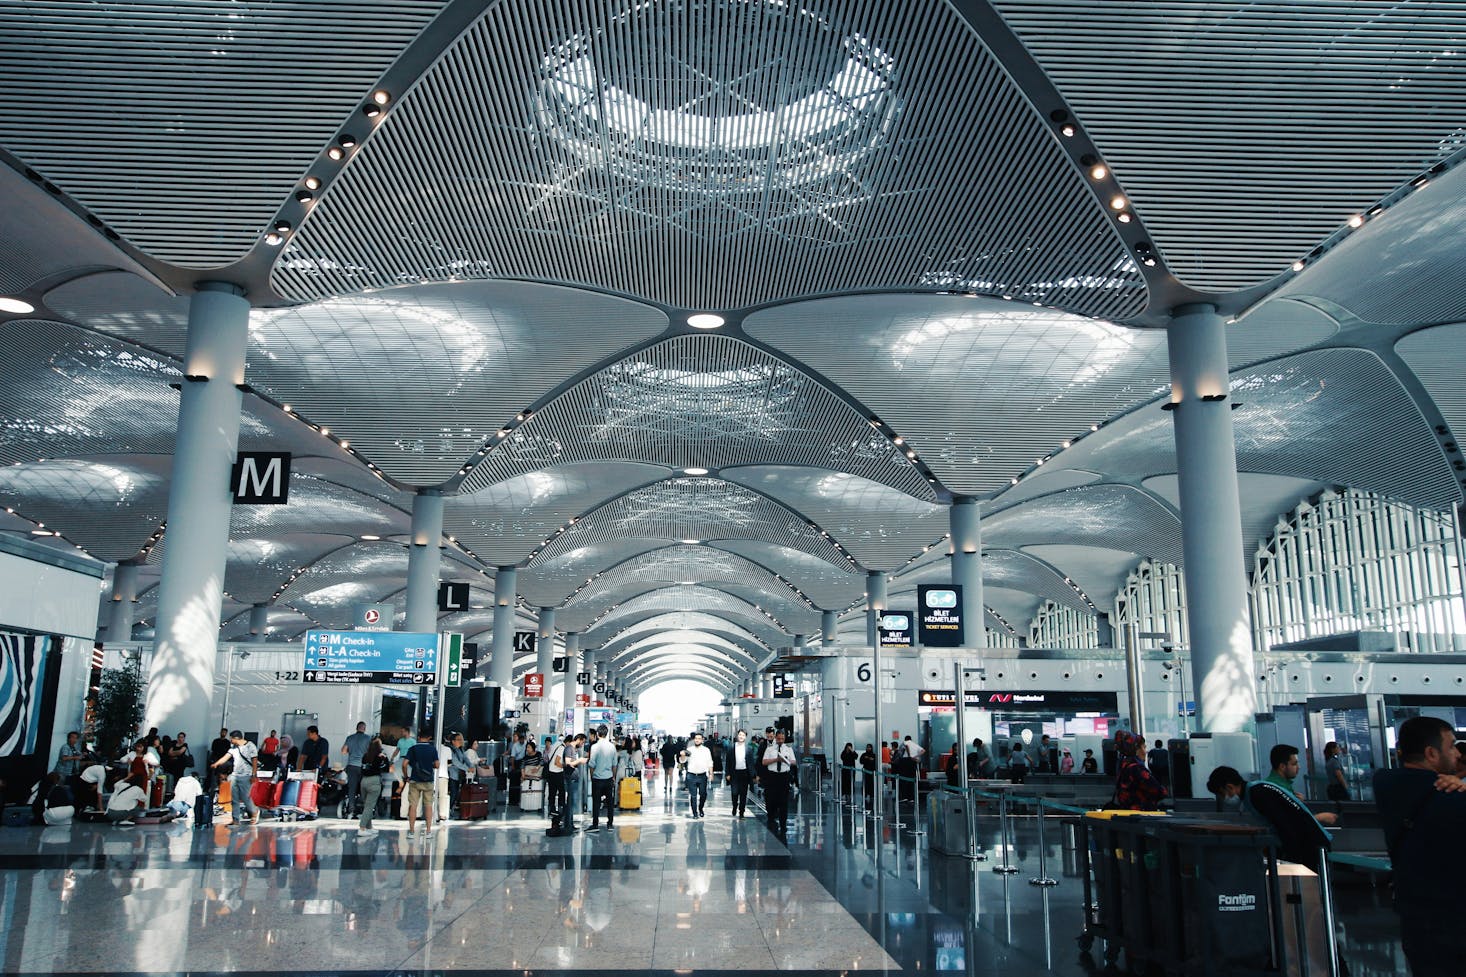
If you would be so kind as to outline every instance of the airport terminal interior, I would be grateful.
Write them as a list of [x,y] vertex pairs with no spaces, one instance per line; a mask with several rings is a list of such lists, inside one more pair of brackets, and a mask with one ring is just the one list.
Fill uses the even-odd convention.
[[1237,975],[1442,975],[1412,913],[1406,859],[1390,809],[1395,774],[1427,764],[1447,806],[1466,712],[1466,393],[1466,4],[1449,0],[115,0],[0,0],[0,971],[7,974],[721,972]]

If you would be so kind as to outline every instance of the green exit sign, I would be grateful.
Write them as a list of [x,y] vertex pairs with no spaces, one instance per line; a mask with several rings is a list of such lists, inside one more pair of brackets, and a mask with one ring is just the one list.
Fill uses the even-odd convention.
[[463,665],[463,640],[461,634],[446,634],[444,638],[446,646],[446,663],[444,681],[446,687],[456,688],[461,685]]

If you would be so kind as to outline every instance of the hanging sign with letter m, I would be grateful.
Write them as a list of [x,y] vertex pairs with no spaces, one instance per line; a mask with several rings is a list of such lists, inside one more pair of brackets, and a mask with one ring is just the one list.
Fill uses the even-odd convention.
[[289,483],[291,455],[287,452],[238,452],[231,476],[231,486],[234,504],[282,505],[287,503]]

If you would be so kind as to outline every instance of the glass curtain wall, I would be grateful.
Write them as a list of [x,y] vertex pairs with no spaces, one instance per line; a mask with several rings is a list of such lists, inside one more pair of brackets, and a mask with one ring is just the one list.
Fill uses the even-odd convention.
[[1097,615],[1081,611],[1069,606],[1046,600],[1034,617],[1030,625],[1029,646],[1036,648],[1069,649],[1091,649],[1099,646],[1099,628]]

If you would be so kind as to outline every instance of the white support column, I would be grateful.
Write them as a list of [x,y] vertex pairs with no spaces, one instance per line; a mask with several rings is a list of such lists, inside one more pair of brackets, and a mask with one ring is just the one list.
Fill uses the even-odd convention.
[[1176,445],[1191,664],[1200,728],[1208,733],[1249,729],[1256,709],[1256,687],[1229,386],[1229,371],[1224,320],[1211,305],[1189,305],[1174,311],[1167,331],[1172,387],[1171,407]]
[[172,733],[184,731],[199,745],[207,743],[213,722],[212,701],[232,503],[230,479],[237,448],[248,336],[249,305],[238,286],[217,282],[200,283],[191,299],[178,422],[169,495],[165,557],[159,592],[155,648],[149,676],[144,724]]
[[878,622],[881,615],[887,608],[887,575],[880,571],[868,571],[866,583],[867,621],[867,642],[869,647],[875,647],[878,640]]
[[952,583],[962,589],[962,614],[965,641],[963,647],[986,648],[986,637],[981,557],[980,511],[978,500],[967,497],[956,497],[949,514],[952,547],[951,560]]
[[253,643],[264,643],[267,639],[269,604],[254,604],[249,611],[249,641]]
[[836,643],[838,627],[838,617],[837,612],[824,609],[821,613],[821,647],[833,647]]
[[443,528],[444,498],[434,490],[419,489],[413,500],[411,534],[406,595],[405,631],[416,633],[436,633],[438,618],[438,596]]
[[546,693],[553,674],[554,640],[555,634],[555,608],[540,608],[538,617],[535,670],[544,676]]
[[565,647],[566,669],[562,686],[562,710],[569,710],[575,707],[576,702],[575,698],[577,690],[576,676],[579,670],[579,656],[580,634],[568,631],[565,636]]
[[513,567],[497,567],[495,591],[495,610],[493,624],[493,637],[489,673],[490,680],[504,690],[501,694],[507,704],[513,693],[513,647],[517,591],[517,570]]
[[113,590],[104,643],[130,641],[135,622],[138,572],[139,564],[132,562],[124,562],[116,565],[114,572]]

